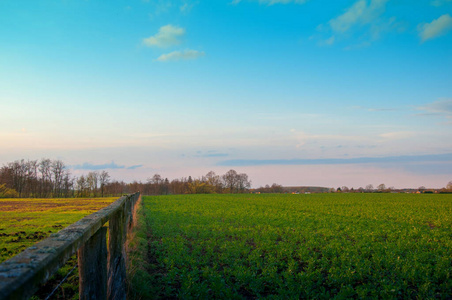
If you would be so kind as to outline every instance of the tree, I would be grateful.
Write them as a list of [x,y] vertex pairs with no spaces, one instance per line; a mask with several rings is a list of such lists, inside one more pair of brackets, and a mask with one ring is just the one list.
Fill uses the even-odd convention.
[[69,170],[66,170],[63,180],[63,187],[64,197],[71,197],[71,191],[72,193],[72,197],[74,197],[74,178],[72,178],[70,173]]
[[248,179],[248,175],[244,173],[242,173],[237,176],[237,186],[236,188],[238,192],[243,193],[251,187],[251,181]]
[[284,191],[283,186],[279,184],[273,183],[271,187],[271,192],[274,193],[283,193]]
[[95,197],[97,196],[98,178],[99,175],[98,172],[93,171],[95,172],[89,172],[86,178],[87,183],[90,194],[92,194],[94,198]]
[[84,197],[86,196],[86,192],[87,188],[88,187],[87,182],[84,176],[83,175],[79,177],[76,182],[77,186],[78,194],[79,197]]
[[222,176],[223,182],[224,182],[224,186],[228,189],[230,193],[234,193],[235,188],[237,183],[237,179],[238,175],[236,171],[231,169],[232,170],[230,170]]
[[52,189],[52,176],[51,167],[52,163],[50,159],[45,159],[43,158],[39,164],[39,165],[38,169],[41,175],[40,181],[41,189],[40,194],[41,192],[41,197],[49,197],[51,193]]
[[105,187],[109,182],[110,181],[110,177],[108,173],[109,172],[103,171],[99,174],[99,180],[101,191],[101,197],[104,197],[104,193]]
[[223,187],[220,176],[215,173],[214,171],[211,171],[206,174],[206,179],[207,183],[213,187],[215,192],[217,193],[221,193]]
[[156,185],[160,184],[163,180],[161,176],[162,175],[156,174],[154,174],[153,177],[147,179],[148,182],[152,184],[156,184]]
[[385,184],[381,183],[383,184],[378,185],[377,190],[381,192],[382,191],[386,190],[386,188]]
[[447,185],[446,184],[446,189],[450,191],[452,191],[452,181],[449,181]]
[[150,194],[157,195],[163,194],[162,193],[162,185],[164,181],[164,180],[161,175],[157,174],[154,174],[152,177],[147,179],[147,181],[149,185]]
[[53,177],[54,181],[54,185],[53,192],[54,197],[60,197],[63,183],[65,167],[64,163],[60,160],[56,160],[51,163],[51,170]]
[[164,179],[162,186],[163,184],[162,192],[164,195],[168,195],[169,193],[169,187],[170,183],[168,179],[169,178],[165,178],[165,181]]
[[374,188],[372,184],[368,184],[367,186],[366,184],[366,191],[369,192],[373,191]]

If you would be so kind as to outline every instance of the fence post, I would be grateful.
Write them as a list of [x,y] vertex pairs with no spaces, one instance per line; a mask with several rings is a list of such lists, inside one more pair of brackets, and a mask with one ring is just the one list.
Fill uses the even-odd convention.
[[128,232],[131,228],[133,223],[133,212],[134,202],[133,204],[134,195],[133,195],[127,200],[129,200],[126,204],[126,210],[127,217],[126,219],[127,221],[126,228]]
[[121,209],[114,214],[109,221],[109,243],[108,274],[107,297],[109,299],[113,299],[117,300],[122,299],[126,299],[125,279],[126,277],[125,254],[124,244],[125,242],[127,231],[127,212],[126,210],[129,205],[126,200]]
[[107,295],[107,260],[106,237],[107,227],[102,227],[78,250],[79,280],[79,299],[84,300],[89,300],[106,299]]

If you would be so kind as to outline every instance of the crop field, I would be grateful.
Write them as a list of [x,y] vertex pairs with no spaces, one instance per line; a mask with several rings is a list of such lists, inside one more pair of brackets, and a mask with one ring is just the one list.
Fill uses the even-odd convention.
[[[74,198],[52,199],[18,199],[0,199],[0,263],[24,250],[28,247],[86,216],[114,202],[118,198]],[[54,283],[59,281],[72,267],[76,261],[74,256],[65,267],[62,268],[58,273],[38,294],[46,295],[51,291]],[[78,283],[78,274],[74,272],[74,278],[70,278],[69,282],[60,290],[58,298],[71,298],[67,296],[77,293]],[[35,299],[40,299],[38,295]]]
[[452,195],[420,194],[314,194],[308,195],[242,194],[238,195],[189,195],[144,197],[135,238],[130,245],[129,294],[130,298],[192,298],[251,299],[260,298],[277,299],[384,298],[452,299]]

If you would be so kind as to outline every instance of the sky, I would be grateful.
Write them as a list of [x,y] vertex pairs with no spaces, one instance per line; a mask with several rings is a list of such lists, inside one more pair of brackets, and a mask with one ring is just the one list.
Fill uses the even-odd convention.
[[230,169],[249,174],[253,187],[276,183],[288,186],[363,187],[368,184],[416,188],[420,186],[442,188],[452,179],[452,0],[214,0],[131,0],[127,1],[61,0],[0,0],[0,165],[16,160],[49,158],[63,160],[75,176],[95,170],[106,169],[115,180],[144,181],[156,173],[168,178],[199,177],[212,170],[221,175]]

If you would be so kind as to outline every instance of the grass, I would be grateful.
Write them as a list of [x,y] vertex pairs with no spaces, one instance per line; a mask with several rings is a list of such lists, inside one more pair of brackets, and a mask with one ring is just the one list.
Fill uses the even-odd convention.
[[[4,261],[43,239],[88,215],[114,202],[118,198],[74,198],[52,199],[18,199],[0,199],[0,262]],[[48,283],[39,290],[34,299],[39,299],[44,298],[52,291],[54,286],[63,278],[76,263],[76,259],[74,255],[67,264],[58,271],[56,275],[51,278]],[[78,298],[77,294],[78,290],[78,272],[76,269],[69,278],[69,280],[59,290],[55,297],[57,299],[66,299],[74,297]]]
[[310,195],[192,195],[145,197],[140,213],[141,219],[132,245],[130,273],[130,296],[135,299],[178,298],[187,299],[210,298],[233,299],[252,299],[257,298],[280,299],[380,298],[397,299],[449,299],[452,294],[452,195],[364,194],[314,194]]

